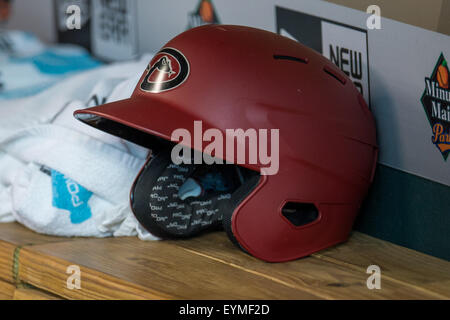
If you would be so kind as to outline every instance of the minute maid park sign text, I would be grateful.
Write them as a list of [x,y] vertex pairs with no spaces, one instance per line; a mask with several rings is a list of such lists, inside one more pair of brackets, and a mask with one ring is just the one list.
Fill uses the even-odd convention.
[[444,159],[446,161],[450,153],[450,101],[449,78],[449,73],[448,64],[443,54],[441,54],[434,70],[430,77],[425,79],[425,91],[421,100],[432,129],[432,134],[431,141],[441,153]]

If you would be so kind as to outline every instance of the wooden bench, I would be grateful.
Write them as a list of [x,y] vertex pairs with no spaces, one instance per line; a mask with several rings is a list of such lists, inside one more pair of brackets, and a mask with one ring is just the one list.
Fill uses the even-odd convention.
[[[203,299],[450,299],[450,263],[433,257],[355,232],[347,243],[335,247],[296,261],[278,264],[271,264],[260,261],[236,249],[222,232],[213,233],[189,240],[177,241],[143,242],[135,238],[100,239],[62,238],[39,235],[17,224],[0,224],[0,299]],[[369,265],[378,265],[381,269],[381,290],[368,290],[366,283],[369,276],[366,271]],[[81,290],[71,290],[67,288],[67,268],[72,265],[80,266],[81,273]]]

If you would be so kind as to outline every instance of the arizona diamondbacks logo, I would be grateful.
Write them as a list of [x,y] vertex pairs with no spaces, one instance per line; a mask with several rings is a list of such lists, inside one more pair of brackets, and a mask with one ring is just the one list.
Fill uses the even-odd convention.
[[189,64],[185,56],[179,51],[173,48],[164,48],[157,54],[155,56],[149,65],[146,70],[146,74],[140,85],[140,89],[146,92],[155,93],[159,93],[173,89],[181,85],[188,78],[190,70]]

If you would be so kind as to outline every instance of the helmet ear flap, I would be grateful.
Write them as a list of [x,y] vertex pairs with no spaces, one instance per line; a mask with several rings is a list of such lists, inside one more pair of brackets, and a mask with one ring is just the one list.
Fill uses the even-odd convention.
[[235,236],[234,235],[232,228],[232,217],[235,210],[228,210],[230,211],[225,212],[223,216],[223,228],[231,242],[236,246],[246,252],[239,243]]
[[232,225],[232,221],[233,215],[241,202],[251,193],[258,184],[260,180],[260,175],[254,175],[248,179],[244,184],[233,193],[230,206],[234,210],[228,210],[224,212],[222,223],[223,223],[223,227],[229,238],[232,243],[246,253],[249,254],[249,252],[245,249],[244,249],[235,236],[233,230]]

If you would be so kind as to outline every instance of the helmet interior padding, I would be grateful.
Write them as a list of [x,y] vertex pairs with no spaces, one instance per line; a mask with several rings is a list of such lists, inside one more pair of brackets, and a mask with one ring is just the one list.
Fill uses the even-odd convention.
[[[135,181],[131,191],[131,201],[132,209],[137,219],[149,232],[161,238],[185,238],[194,236],[204,231],[224,227],[231,239],[234,239],[231,229],[231,218],[235,209],[239,204],[254,188],[260,179],[259,173],[233,165],[207,165],[185,164],[175,165],[172,161],[170,148],[156,154],[150,158]],[[198,185],[202,185],[202,193],[196,197],[191,196],[183,200],[179,193],[180,189],[188,180],[200,181]]]

